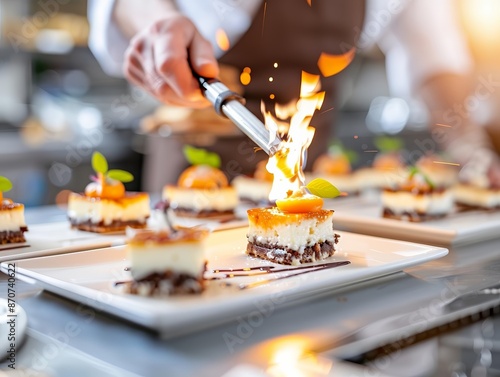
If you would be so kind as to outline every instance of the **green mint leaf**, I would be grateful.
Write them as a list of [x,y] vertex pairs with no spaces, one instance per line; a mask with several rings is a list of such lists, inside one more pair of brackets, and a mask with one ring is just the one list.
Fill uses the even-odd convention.
[[413,179],[416,174],[421,175],[424,179],[427,185],[429,185],[430,188],[433,189],[436,187],[434,182],[416,166],[411,166],[409,169],[409,179]]
[[192,146],[187,145],[183,148],[183,152],[188,162],[192,165],[208,165],[215,168],[219,168],[221,165],[221,161],[219,155],[213,152],[210,152],[204,149],[192,147]]
[[374,143],[376,147],[380,152],[384,153],[400,151],[404,147],[404,143],[402,139],[395,137],[383,136],[382,136],[375,138]]
[[101,153],[97,151],[93,153],[92,158],[92,166],[95,172],[98,173],[106,174],[108,170],[108,163],[106,159]]
[[106,175],[108,178],[116,180],[125,183],[130,182],[134,180],[134,176],[130,173],[126,171],[118,169],[113,169],[108,171]]
[[311,194],[318,196],[322,198],[334,198],[340,195],[341,193],[339,189],[329,182],[325,180],[320,178],[315,178],[305,186]]
[[11,182],[8,178],[1,176],[0,177],[0,192],[6,192],[11,190],[13,186]]

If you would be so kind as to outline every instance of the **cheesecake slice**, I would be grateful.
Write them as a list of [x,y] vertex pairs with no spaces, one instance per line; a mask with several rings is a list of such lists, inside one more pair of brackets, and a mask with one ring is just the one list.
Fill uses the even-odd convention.
[[97,197],[78,193],[71,193],[69,197],[68,206],[68,217],[72,227],[80,230],[101,233],[124,231],[127,227],[140,228],[144,228],[150,215],[150,199],[148,193],[134,192],[125,192],[122,197],[114,198]]
[[272,187],[273,181],[273,175],[267,171],[266,167],[267,161],[260,161],[257,165],[253,176],[240,175],[233,179],[232,184],[236,191],[240,200],[244,202],[256,205],[270,205],[271,203],[269,197]]
[[478,186],[468,183],[460,183],[454,186],[453,191],[455,197],[455,201],[457,204],[465,207],[481,209],[500,209],[500,189]]
[[381,196],[381,200],[383,208],[383,217],[388,218],[413,222],[418,222],[441,218],[449,214],[454,209],[454,197],[452,191],[446,187],[441,186],[437,186],[426,176],[415,168],[404,183],[394,188],[388,188],[384,189]]
[[146,296],[162,296],[176,294],[188,294],[201,293],[204,289],[204,273],[206,269],[205,241],[209,233],[207,230],[198,228],[179,228],[175,232],[146,230],[147,231],[137,231],[127,242],[129,263],[133,280],[127,283],[125,287],[128,293]]
[[234,216],[234,211],[239,202],[235,188],[230,186],[226,177],[222,171],[216,168],[206,165],[194,165],[185,170],[179,178],[177,185],[166,185],[163,190],[162,199],[167,201],[177,216],[185,217],[210,218],[225,216]]
[[25,239],[24,234],[28,229],[25,222],[24,213],[24,204],[16,203],[9,199],[2,199],[0,202],[0,244],[21,243],[26,241]]
[[322,210],[298,213],[286,213],[275,207],[271,208],[257,208],[248,210],[249,226],[248,235],[247,254],[276,263],[290,265],[299,265],[303,263],[320,261],[329,257],[335,253],[335,246],[338,242],[339,237],[333,230],[333,210]]

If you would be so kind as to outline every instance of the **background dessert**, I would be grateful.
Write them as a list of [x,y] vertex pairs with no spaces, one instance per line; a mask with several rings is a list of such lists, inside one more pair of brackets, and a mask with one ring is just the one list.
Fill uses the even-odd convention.
[[409,170],[408,179],[402,184],[393,189],[387,188],[383,190],[381,197],[383,208],[383,217],[401,220],[407,220],[413,222],[417,222],[444,217],[452,211],[454,207],[453,193],[446,187],[437,185],[433,182],[423,173],[418,168],[414,167]]
[[352,162],[356,159],[357,155],[353,151],[347,150],[339,143],[335,143],[329,147],[328,153],[319,156],[314,162],[312,168],[312,172],[307,177],[307,181],[317,178],[323,178],[331,182],[341,191],[351,194],[359,193],[360,187],[357,177],[353,172],[352,167]]
[[14,203],[12,200],[3,198],[3,193],[12,190],[12,183],[7,178],[0,176],[0,244],[18,243],[25,242],[24,231],[25,233],[28,229],[25,222],[24,213],[24,205],[19,203]]
[[241,175],[233,179],[232,184],[236,191],[240,200],[240,201],[258,205],[267,205],[271,204],[269,200],[269,195],[271,191],[273,179],[273,175],[266,170],[267,161],[260,161],[257,165],[253,177]]
[[404,181],[407,175],[405,162],[401,152],[404,146],[403,141],[398,138],[385,136],[376,138],[374,142],[378,152],[375,156],[371,167],[364,167],[356,170],[355,175],[361,190],[379,190],[388,187],[394,187]]
[[84,193],[71,193],[68,202],[68,217],[72,227],[81,230],[102,233],[109,232],[124,231],[126,227],[144,228],[150,215],[150,201],[149,194],[141,192],[126,192],[122,182],[129,182],[133,180],[133,176],[126,171],[114,169],[108,171],[108,165],[104,156],[98,152],[94,152],[92,159],[92,164],[97,176],[93,178],[94,182],[87,185]]
[[234,216],[234,211],[239,202],[236,190],[230,185],[226,176],[219,168],[220,164],[220,158],[215,154],[202,149],[186,146],[184,149],[184,154],[192,166],[183,171],[179,178],[176,186],[172,185],[166,185],[163,190],[162,198],[169,203],[169,204],[177,216],[191,217],[210,218],[225,216]]

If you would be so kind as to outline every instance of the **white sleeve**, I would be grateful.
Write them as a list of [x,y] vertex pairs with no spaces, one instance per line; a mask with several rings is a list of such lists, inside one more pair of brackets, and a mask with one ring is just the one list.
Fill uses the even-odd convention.
[[[251,24],[254,15],[263,0],[247,0],[243,3],[235,5],[230,2],[222,2],[218,0],[175,0],[179,10],[192,20],[202,35],[209,40],[214,48],[216,57],[220,57],[224,52],[217,44],[216,37],[218,30],[224,30],[229,40],[230,46],[234,45]],[[116,0],[89,0],[88,7],[88,17],[90,24],[89,47],[105,72],[113,76],[123,76],[122,67],[124,60],[124,54],[129,42],[127,38],[123,35],[113,20],[113,10]]]
[[414,94],[416,89],[428,78],[441,73],[468,74],[472,65],[470,53],[467,46],[466,41],[459,24],[456,4],[451,0],[409,0],[399,14],[394,14],[394,20],[388,26],[387,31],[379,41],[379,45],[386,55],[387,71],[390,88],[397,94]]
[[90,25],[89,46],[90,49],[100,64],[103,70],[109,75],[118,77],[123,76],[122,68],[124,60],[124,54],[129,42],[127,38],[123,35],[117,26],[113,21],[113,11],[116,0],[89,0],[88,5],[88,17]]
[[254,16],[263,0],[246,0],[237,2],[233,0],[176,0],[176,4],[181,12],[193,21],[199,31],[213,46],[215,55],[219,59],[225,52],[219,46],[216,38],[218,30],[223,30],[227,37],[229,42],[229,47],[233,46],[250,26]]

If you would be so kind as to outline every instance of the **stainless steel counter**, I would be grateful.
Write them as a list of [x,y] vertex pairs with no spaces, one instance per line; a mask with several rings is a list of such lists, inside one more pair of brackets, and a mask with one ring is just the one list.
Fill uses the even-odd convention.
[[[354,360],[361,354],[389,343],[392,353],[385,358],[378,358],[370,365],[377,370],[361,372],[357,375],[434,376],[443,368],[438,359],[442,356],[443,338],[437,337],[440,332],[454,330],[473,321],[479,321],[482,349],[487,348],[491,356],[498,352],[500,335],[481,333],[485,323],[496,322],[496,317],[484,320],[495,313],[500,303],[500,294],[468,294],[500,283],[500,239],[473,245],[452,248],[448,256],[392,275],[358,284],[292,305],[278,305],[260,326],[242,329],[242,321],[233,321],[214,328],[178,338],[163,340],[150,331],[43,291],[34,285],[19,281],[17,285],[17,300],[27,313],[29,320],[28,343],[19,351],[18,364],[36,369],[43,360],[48,360],[47,375],[66,376],[68,365],[63,361],[72,356],[75,365],[80,365],[80,371],[93,371],[92,375],[127,375],[124,371],[146,376],[218,376],[235,374],[246,364],[265,371],[277,348],[285,349],[295,344],[299,347],[317,352],[323,361],[340,358]],[[30,220],[59,221],[61,216],[56,209],[48,208],[28,211],[27,216]],[[419,334],[423,334],[429,339],[416,346],[405,348],[408,340],[420,340]],[[59,350],[52,358],[44,356],[50,344]],[[0,281],[0,292],[6,292],[7,278],[3,275]],[[227,342],[228,334],[239,338],[238,342]],[[453,339],[457,340],[457,331],[452,331]],[[68,334],[68,326],[77,330]],[[469,348],[476,350],[479,346],[475,343]],[[54,339],[59,340],[58,346],[52,345]],[[471,302],[479,305],[467,307]]]

